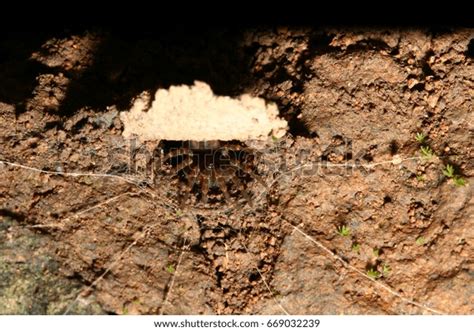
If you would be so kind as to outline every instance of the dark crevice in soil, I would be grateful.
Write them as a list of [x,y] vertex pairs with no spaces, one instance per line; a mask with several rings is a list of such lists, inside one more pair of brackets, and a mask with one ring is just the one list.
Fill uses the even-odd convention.
[[425,55],[421,61],[420,66],[421,64],[422,73],[423,73],[421,78],[423,79],[429,76],[437,77],[436,76],[436,74],[432,69],[428,62],[430,57],[434,55],[434,54],[433,50],[429,50]]
[[471,39],[469,43],[467,48],[466,55],[471,58],[474,58],[474,39]]
[[12,210],[2,208],[1,210],[0,208],[0,216],[7,217],[8,217],[19,222],[19,223],[23,223],[26,219],[26,217],[24,214],[12,211]]
[[76,271],[66,277],[70,280],[77,281],[78,284],[82,284],[84,286],[89,286],[91,283],[78,272]]
[[361,53],[371,51],[379,51],[384,50],[388,52],[392,55],[392,53],[395,54],[399,52],[396,48],[394,49],[385,43],[384,41],[376,39],[366,39],[351,45],[349,45],[345,51],[346,54],[355,53]]
[[331,42],[335,35],[334,34],[320,33],[314,33],[309,39],[308,44],[308,48],[303,54],[303,58],[309,59],[309,58],[328,53],[333,53],[341,51],[338,47],[330,46],[330,42]]
[[200,243],[190,246],[189,250],[194,253],[198,255],[202,256],[207,260],[208,260],[207,256],[207,252],[206,252],[205,248],[202,247]]
[[52,129],[63,130],[64,128],[64,122],[60,120],[54,120],[47,122],[44,127],[44,130],[45,132]]
[[394,155],[398,153],[400,147],[399,146],[398,142],[395,140],[391,140],[389,144],[389,151],[391,155]]
[[315,138],[318,137],[317,133],[315,132],[311,132],[311,131],[307,125],[303,121],[298,118],[298,114],[289,119],[288,123],[289,129],[289,133],[294,136],[297,137]]
[[248,278],[249,282],[254,282],[260,280],[261,278],[260,274],[256,271],[253,271],[249,274]]
[[89,120],[86,116],[78,121],[72,126],[70,130],[70,134],[75,135],[79,133],[84,127],[88,122]]
[[222,280],[225,274],[219,270],[220,268],[221,267],[217,267],[215,270],[216,284],[217,288],[222,289]]
[[425,89],[425,84],[424,82],[420,82],[416,84],[411,88],[412,91],[423,92]]

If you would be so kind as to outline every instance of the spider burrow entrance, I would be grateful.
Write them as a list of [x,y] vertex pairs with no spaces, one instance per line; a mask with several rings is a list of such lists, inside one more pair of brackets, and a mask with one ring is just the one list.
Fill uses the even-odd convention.
[[257,163],[261,154],[239,141],[222,141],[218,140],[200,141],[189,140],[185,141],[162,140],[154,151],[153,166],[155,183],[158,184],[164,180],[170,180],[177,190],[176,198],[181,205],[198,204],[209,205],[243,201],[252,205],[252,195],[251,185],[255,182],[265,185],[257,171]]

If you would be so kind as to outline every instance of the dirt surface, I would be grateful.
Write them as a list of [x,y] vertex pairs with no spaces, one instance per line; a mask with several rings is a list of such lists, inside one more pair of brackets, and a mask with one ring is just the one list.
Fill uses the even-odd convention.
[[[277,28],[240,31],[180,31],[132,36],[105,31],[78,31],[4,38],[0,43],[0,160],[0,236],[0,313],[5,314],[285,314],[474,314],[473,249],[474,240],[472,184],[473,170],[474,29],[322,29]],[[123,137],[119,112],[129,109],[133,98],[142,92],[184,83],[190,85],[196,80],[207,82],[217,94],[234,96],[247,93],[276,102],[291,128],[286,136],[258,146],[245,142],[259,153],[258,178],[247,185],[251,200],[239,199],[181,205],[176,200],[178,188],[171,179],[152,180],[146,170],[154,145],[139,146]],[[448,164],[453,166],[455,179],[442,174]]]

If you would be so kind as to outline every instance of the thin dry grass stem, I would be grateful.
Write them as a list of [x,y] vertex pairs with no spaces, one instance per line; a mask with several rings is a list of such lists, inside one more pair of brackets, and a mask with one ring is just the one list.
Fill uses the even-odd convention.
[[419,160],[423,157],[411,157],[403,159],[398,157],[395,157],[389,160],[373,163],[361,164],[363,163],[341,163],[343,164],[336,163],[320,162],[305,164],[295,167],[283,173],[274,180],[272,184],[276,182],[283,176],[291,173],[295,171],[302,170],[306,168],[311,168],[315,166],[321,166],[323,169],[324,167],[331,168],[364,168],[371,169],[377,166],[388,164],[398,165],[404,162],[412,160]]
[[[0,164],[21,168],[27,170],[54,175],[74,177],[79,177],[83,176],[109,178],[120,180],[137,186],[142,191],[138,194],[144,193],[149,194],[155,202],[159,201],[162,206],[169,210],[175,211],[180,209],[176,204],[160,195],[158,200],[155,191],[140,185],[143,181],[116,175],[96,173],[79,173],[71,172],[49,171],[23,165],[16,163],[0,160]],[[386,285],[370,277],[363,272],[348,263],[321,243],[288,221],[284,220],[287,223],[307,239],[325,252],[334,259],[342,263],[343,266],[375,284],[377,286],[383,289],[404,302],[418,307],[436,314],[445,314],[444,312],[427,306],[404,297]],[[411,157],[403,159],[394,157],[392,160],[383,161],[375,163],[365,164],[343,163],[345,164],[321,163],[313,163],[301,165],[283,173],[276,177],[267,188],[273,185],[289,174],[295,171],[316,166],[320,166],[336,168],[357,168],[361,167],[370,169],[380,165],[389,164],[397,165],[409,160],[419,160],[423,158],[419,157]],[[114,258],[112,262],[106,270],[85,289],[80,291],[76,297],[63,314],[68,314],[83,294],[88,292],[100,282],[121,260],[125,254],[152,230],[158,223],[144,229],[136,239]],[[117,200],[123,196],[137,194],[133,192],[125,192],[97,204],[91,207],[81,211],[65,219],[66,221],[103,206]],[[177,265],[160,310],[160,314],[162,314],[162,309],[168,302],[169,295],[174,285],[176,274],[181,263],[183,256],[186,251],[186,239],[179,256]],[[260,270],[256,269],[270,294],[282,312],[289,314],[275,296],[265,278]],[[51,227],[62,227],[62,225],[56,225],[47,224],[27,226],[32,228]],[[245,244],[241,241],[247,253],[249,252]],[[261,198],[265,192],[262,192]],[[162,202],[163,199],[168,201]]]
[[[287,315],[291,315],[290,314],[283,306],[279,300],[278,300],[273,292],[270,287],[264,276],[258,267],[255,267],[256,272],[257,271],[261,278],[264,284],[271,296],[274,301],[282,312]],[[242,244],[247,254],[250,255],[249,251],[243,240],[241,240],[241,244]]]
[[119,199],[124,196],[131,196],[137,194],[133,192],[125,192],[108,199],[86,209],[80,211],[66,218],[62,219],[60,223],[58,225],[57,223],[53,224],[46,224],[28,225],[24,226],[27,228],[57,228],[62,229],[65,227],[65,223],[71,220],[76,219],[80,216],[90,211],[104,206],[114,201]]
[[385,290],[391,294],[397,297],[404,302],[415,306],[431,312],[437,314],[446,314],[446,313],[436,309],[431,308],[425,305],[406,298],[402,296],[398,293],[385,284],[370,277],[365,273],[356,268],[345,261],[338,255],[334,253],[328,248],[318,241],[288,221],[284,219],[283,220],[308,240],[314,244],[325,252],[331,257],[336,260],[342,263],[343,266],[375,284],[377,286]]
[[145,237],[157,224],[155,224],[144,229],[131,244],[126,247],[123,251],[116,255],[116,256],[104,272],[97,278],[85,289],[80,291],[79,293],[73,301],[67,308],[63,314],[63,315],[67,315],[73,307],[79,300],[81,296],[85,293],[87,293],[94,287],[112,270],[131,249],[134,246],[138,243],[138,241]]
[[161,306],[158,311],[159,315],[163,315],[163,310],[166,304],[169,304],[168,299],[173,288],[178,271],[182,261],[182,259],[185,253],[188,249],[186,245],[186,239],[185,239],[181,248],[180,255],[179,255],[177,264],[173,273],[167,290],[165,293],[162,305]]
[[80,173],[72,172],[52,171],[44,170],[37,168],[23,165],[16,163],[0,160],[0,164],[4,164],[9,166],[16,167],[36,172],[48,174],[53,175],[58,175],[68,177],[101,177],[117,179],[131,184],[138,185],[142,182],[139,180],[111,174],[95,173]]
[[[122,259],[125,254],[143,238],[149,234],[159,223],[158,222],[154,224],[144,228],[137,238],[120,253],[113,259],[113,261],[106,270],[85,289],[80,291],[80,292],[72,303],[68,307],[64,314],[65,315],[70,311],[76,302],[78,302],[83,293],[87,293],[101,281]],[[80,212],[82,214],[87,212],[93,209],[98,208],[107,204],[125,195],[131,195],[129,196],[144,194],[142,193],[150,194],[154,198],[156,198],[156,195],[153,190],[151,190],[144,188],[139,188],[142,190],[138,193],[134,192],[126,192],[114,197],[107,200],[99,204],[87,209]],[[176,270],[181,262],[182,256],[184,252],[185,247],[186,239],[182,249],[176,269]],[[175,210],[178,207],[171,203],[171,206],[165,204],[161,204],[168,209]],[[168,290],[168,294],[171,289],[174,283],[174,276],[172,282]],[[156,202],[157,201],[153,200],[152,204],[156,209]]]
[[[404,162],[412,160],[417,160],[424,159],[421,157],[411,157],[403,159],[399,157],[395,157],[390,160],[383,161],[374,163],[363,164],[349,163],[338,164],[334,163],[322,162],[310,163],[301,165],[288,170],[288,171],[283,172],[274,178],[265,188],[270,188],[285,177],[296,171],[301,170],[308,168],[312,168],[318,166],[330,168],[358,168],[362,167],[367,169],[371,169],[377,166],[388,164],[398,165]],[[264,197],[267,192],[264,190],[255,200],[259,201]]]
[[[323,162],[306,164],[293,168],[288,171],[283,173],[272,181],[272,183],[268,186],[259,179],[258,179],[266,188],[270,187],[283,176],[295,171],[316,166],[332,167],[339,168],[356,168],[360,167],[369,168],[369,169],[379,165],[388,164],[392,164],[396,165],[408,160],[418,160],[423,158],[421,157],[412,157],[403,159],[394,157],[392,160],[383,161],[375,163],[363,164],[348,163],[340,164]],[[143,181],[138,179],[110,174],[96,173],[81,173],[71,172],[53,171],[45,170],[16,163],[0,160],[0,164],[3,164],[28,170],[46,174],[57,175],[68,177],[100,177],[117,179],[132,184],[139,186]],[[252,174],[250,174],[254,177],[258,177]],[[245,170],[242,167],[241,170]]]
[[[274,301],[279,308],[284,314],[289,315],[291,314],[286,310],[275,296],[261,271],[258,267],[255,267],[255,268],[262,280],[266,288]],[[243,240],[239,240],[239,241],[242,245],[244,248],[246,255],[250,255],[249,251]],[[191,210],[190,209],[189,213],[192,217],[196,218],[198,216]],[[238,233],[236,230],[230,229],[234,232],[241,236],[242,234],[241,229]],[[235,205],[235,207],[230,209],[230,210],[234,209],[238,211],[239,212],[240,211]],[[228,228],[220,227],[216,227],[216,229],[226,229]],[[227,211],[223,213],[223,215],[227,215],[228,209]],[[200,231],[207,228],[200,227]]]

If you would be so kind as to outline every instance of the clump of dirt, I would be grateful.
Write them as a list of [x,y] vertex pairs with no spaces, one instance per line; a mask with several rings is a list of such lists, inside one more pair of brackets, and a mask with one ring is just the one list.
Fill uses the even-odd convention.
[[[148,36],[127,37],[102,32],[31,38],[22,46],[9,39],[0,44],[7,55],[0,64],[0,73],[5,83],[0,89],[0,231],[2,255],[0,313],[224,314],[229,313],[277,314],[425,314],[438,313],[473,314],[472,231],[473,115],[474,68],[472,54],[473,29],[435,31],[426,29],[306,29],[278,28]],[[178,204],[176,188],[170,181],[154,182],[150,164],[156,144],[125,140],[119,112],[130,108],[130,101],[141,91],[205,81],[219,94],[234,96],[246,93],[278,103],[280,114],[290,125],[289,133],[280,139],[249,146],[259,152],[258,177],[248,185],[252,203],[242,201],[204,206]],[[464,184],[442,174],[448,164]]]
[[142,141],[153,141],[168,140],[181,141],[192,140],[196,141],[217,140],[225,141],[236,140],[242,141],[255,139],[266,140],[271,136],[280,138],[286,134],[287,122],[278,118],[278,110],[274,104],[266,104],[264,99],[243,95],[236,99],[214,95],[208,84],[201,82],[195,82],[193,86],[171,86],[169,90],[160,89],[156,91],[154,102],[150,105],[150,96],[145,93],[135,99],[131,110],[121,113],[121,119],[124,124],[124,137],[128,138],[135,135]]

